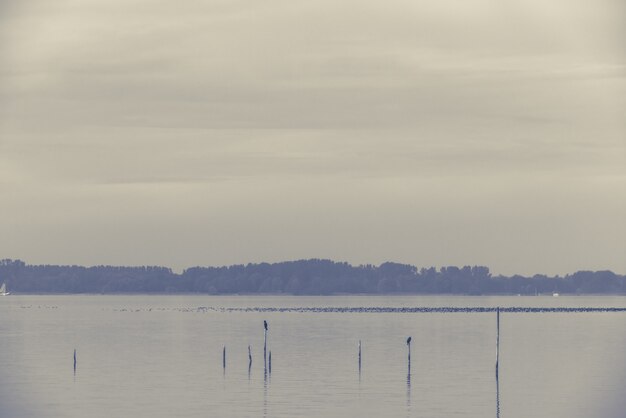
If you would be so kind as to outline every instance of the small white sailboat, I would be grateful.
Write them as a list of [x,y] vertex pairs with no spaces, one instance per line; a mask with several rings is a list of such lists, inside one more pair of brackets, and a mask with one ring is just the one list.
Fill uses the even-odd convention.
[[2,283],[2,285],[0,287],[0,296],[6,296],[10,294],[11,293],[6,290],[6,283]]

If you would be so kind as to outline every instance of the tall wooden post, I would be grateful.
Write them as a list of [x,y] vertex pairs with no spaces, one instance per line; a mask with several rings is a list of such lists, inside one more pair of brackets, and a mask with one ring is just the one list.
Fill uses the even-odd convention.
[[409,336],[406,341],[408,348],[408,362],[409,368],[410,370],[411,356],[411,345],[412,337]]
[[268,324],[266,320],[264,320],[264,352],[263,350],[264,356],[264,363],[266,363],[267,357],[267,340]]
[[498,307],[496,311],[497,315],[497,326],[496,347],[496,363],[495,367],[496,379],[498,379],[499,371],[499,351],[500,329],[500,308]]
[[249,364],[248,371],[248,376],[250,379],[251,368],[252,362],[252,358],[250,345],[248,345]]

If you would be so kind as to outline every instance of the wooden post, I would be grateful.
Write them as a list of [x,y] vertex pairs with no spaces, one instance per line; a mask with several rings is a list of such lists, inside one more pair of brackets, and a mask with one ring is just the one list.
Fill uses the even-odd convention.
[[249,364],[248,372],[248,376],[250,379],[250,375],[252,362],[251,349],[249,344],[248,346]]
[[226,348],[224,344],[223,351],[223,368],[225,371],[226,365]]
[[361,361],[362,357],[361,352],[361,340],[359,340],[358,347],[358,362],[359,374],[361,371]]
[[496,311],[497,315],[497,327],[496,348],[496,363],[495,367],[496,379],[498,379],[499,371],[499,350],[500,330],[500,308],[498,307]]
[[409,336],[407,339],[408,353],[408,364],[410,370],[411,356],[411,343],[412,337]]
[[272,360],[271,349],[269,352],[268,366],[269,374],[271,374],[272,370]]
[[268,363],[267,362],[267,355],[266,357],[267,349],[267,340],[268,324],[266,320],[264,320],[264,352],[263,350],[264,356],[264,364]]
[[497,327],[496,344],[496,363],[495,367],[496,389],[496,418],[500,418],[500,409],[499,376],[499,351],[500,329],[500,309],[498,306],[496,309],[496,323]]
[[76,349],[74,349],[73,360],[73,364],[74,370],[76,370],[77,362],[77,358]]
[[407,378],[407,405],[410,405],[410,398],[411,376],[411,342],[412,338],[410,335],[407,339],[408,353],[408,357]]

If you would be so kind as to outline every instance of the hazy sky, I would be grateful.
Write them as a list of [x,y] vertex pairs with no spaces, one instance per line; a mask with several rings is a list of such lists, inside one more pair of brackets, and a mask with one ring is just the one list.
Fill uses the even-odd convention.
[[29,263],[163,265],[175,268],[318,257],[360,264],[390,260],[424,266],[483,264],[497,273],[562,274],[581,269],[609,269],[626,274],[626,3],[622,0],[341,0],[184,0],[0,0],[0,258],[19,258]]

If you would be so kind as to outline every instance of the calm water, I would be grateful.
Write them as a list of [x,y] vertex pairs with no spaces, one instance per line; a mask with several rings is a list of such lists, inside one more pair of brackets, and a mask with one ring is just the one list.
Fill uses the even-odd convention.
[[[443,417],[496,418],[495,344],[496,322],[495,313],[377,313],[221,312],[206,307],[404,307],[427,306],[480,307],[501,306],[626,307],[626,297],[284,297],[134,296],[12,296],[0,298],[0,348],[2,368],[0,375],[0,417],[244,417]],[[501,313],[501,335],[499,397],[501,418],[551,418],[626,417],[626,312],[597,312],[589,313]],[[272,371],[270,375],[263,362],[263,319],[270,323],[268,346],[272,354]],[[412,336],[411,370],[408,374],[406,337]],[[362,340],[362,368],[359,374],[357,341]],[[222,369],[222,347],[227,346],[227,368]],[[252,351],[252,367],[248,370],[248,344]],[[73,350],[77,348],[77,369],[73,369]]]

